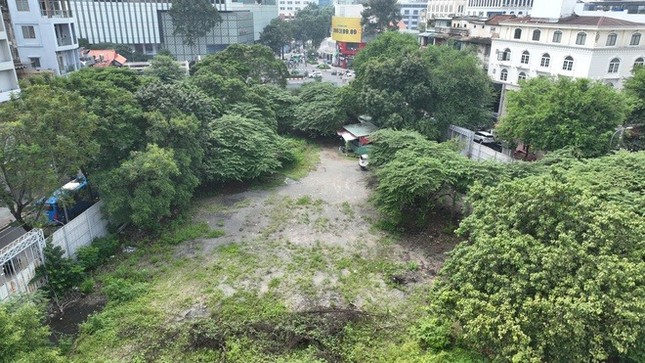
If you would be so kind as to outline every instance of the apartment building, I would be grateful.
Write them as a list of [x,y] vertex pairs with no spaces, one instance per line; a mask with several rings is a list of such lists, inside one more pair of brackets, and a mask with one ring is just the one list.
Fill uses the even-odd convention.
[[484,17],[488,18],[497,15],[518,15],[516,16],[530,15],[533,5],[534,0],[468,0],[464,10],[464,15]]
[[400,5],[400,12],[402,20],[405,25],[407,29],[412,30],[418,29],[421,18],[423,11],[427,9],[427,0],[399,0],[398,4]]
[[[318,0],[278,0],[279,11],[279,15],[285,18],[289,19],[295,17],[295,14],[310,4],[314,4],[318,5],[319,4]],[[325,2],[329,5],[331,2]]]
[[5,102],[9,100],[12,94],[20,92],[17,76],[10,46],[8,37],[8,33],[1,13],[0,14],[0,102]]
[[68,0],[49,0],[45,1],[33,0],[17,0],[8,2],[8,9],[11,17],[17,50],[22,64],[33,70],[51,71],[56,75],[63,75],[77,70],[81,67],[75,20]]

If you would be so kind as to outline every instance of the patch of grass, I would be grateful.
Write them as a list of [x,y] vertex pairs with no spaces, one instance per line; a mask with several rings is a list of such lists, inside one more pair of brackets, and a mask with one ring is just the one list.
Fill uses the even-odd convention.
[[346,201],[341,204],[341,212],[351,219],[354,218],[355,214],[353,209],[350,204]]
[[313,201],[311,197],[307,195],[301,197],[296,200],[295,204],[299,206],[309,205],[312,204]]
[[212,239],[213,238],[217,238],[221,237],[225,235],[225,232],[222,230],[216,229],[212,229],[203,236],[204,238],[208,238]]
[[291,150],[293,154],[294,162],[289,165],[286,165],[280,173],[285,177],[295,180],[299,180],[309,174],[309,172],[313,170],[320,161],[320,147],[310,141],[299,139],[291,139],[293,146]]

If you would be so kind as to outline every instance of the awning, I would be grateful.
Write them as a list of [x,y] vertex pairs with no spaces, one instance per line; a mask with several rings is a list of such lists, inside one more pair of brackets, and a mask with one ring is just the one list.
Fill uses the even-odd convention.
[[344,130],[340,130],[336,132],[338,133],[337,134],[343,138],[346,142],[358,139],[357,137],[348,132]]

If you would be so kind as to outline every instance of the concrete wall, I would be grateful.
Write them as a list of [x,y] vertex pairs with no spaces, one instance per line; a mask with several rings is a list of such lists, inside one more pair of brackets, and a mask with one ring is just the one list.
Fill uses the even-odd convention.
[[107,235],[107,220],[103,218],[101,210],[103,202],[98,202],[83,213],[62,227],[52,234],[51,238],[54,246],[60,246],[65,252],[65,257],[74,257],[75,253],[80,247],[88,245],[95,239]]

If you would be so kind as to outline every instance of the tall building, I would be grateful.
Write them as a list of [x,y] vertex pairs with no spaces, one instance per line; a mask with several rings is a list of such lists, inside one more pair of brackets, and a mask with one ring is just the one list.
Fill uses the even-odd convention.
[[[298,11],[301,10],[310,4],[314,4],[319,5],[318,0],[278,0],[279,10],[280,15],[286,18],[293,18]],[[331,4],[328,0],[326,4]]]
[[466,3],[467,5],[467,0],[428,0],[427,5],[426,17],[428,21],[433,18],[443,18],[456,16],[460,16],[464,14]]
[[407,29],[412,30],[417,30],[421,19],[421,15],[427,7],[427,0],[399,0],[398,4],[400,5],[400,13],[403,21]]
[[1,13],[0,14],[0,102],[7,102],[11,97],[11,93],[19,93],[20,91],[13,58],[10,46],[6,27]]
[[75,20],[68,0],[49,0],[45,1],[33,0],[16,0],[8,2],[8,7],[13,27],[16,45],[21,62],[29,68],[36,70],[48,70],[57,75],[62,75],[77,70],[81,67]]
[[[172,7],[172,0],[130,0],[108,1],[82,0],[69,0],[76,16],[79,30],[79,37],[86,39],[92,44],[107,43],[126,44],[138,52],[151,55],[156,54],[167,42],[175,49],[177,38],[172,34],[172,28],[167,25],[170,20],[166,12]],[[212,43],[217,40],[218,34],[226,34],[226,39],[233,39],[232,34],[243,32],[245,37],[250,30],[254,42],[258,40],[260,33],[269,22],[278,16],[278,7],[275,0],[216,0],[214,5],[222,15],[223,21],[202,41],[210,45],[212,49],[229,43]],[[252,30],[248,28],[249,15],[252,23]],[[238,23],[235,19],[245,19]],[[249,14],[230,14],[239,12]]]
[[[464,15],[484,17],[488,18],[497,15],[518,15],[516,16],[530,15],[534,0],[468,0],[464,11]],[[554,3],[559,1],[555,0]]]

